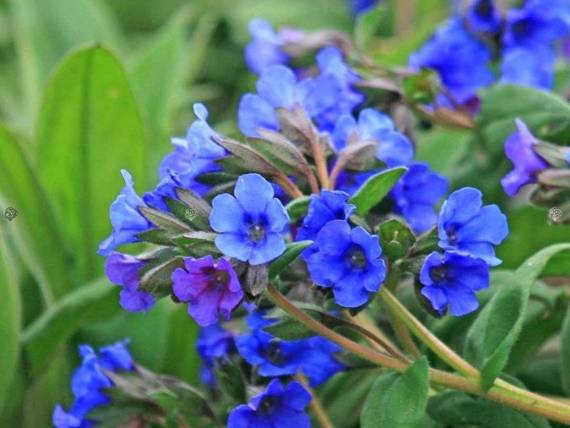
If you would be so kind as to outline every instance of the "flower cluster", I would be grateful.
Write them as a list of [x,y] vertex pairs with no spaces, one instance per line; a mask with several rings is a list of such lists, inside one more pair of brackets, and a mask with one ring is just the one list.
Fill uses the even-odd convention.
[[[482,193],[472,187],[455,190],[438,208],[448,191],[448,180],[415,158],[414,135],[378,108],[358,87],[362,77],[350,66],[342,50],[333,46],[317,46],[314,67],[295,71],[287,67],[289,46],[303,40],[303,33],[291,30],[273,31],[267,23],[255,19],[250,28],[254,39],[245,51],[248,64],[259,74],[255,92],[244,94],[239,103],[236,122],[244,138],[230,139],[215,131],[207,122],[208,112],[202,104],[194,105],[196,120],[188,129],[186,138],[173,138],[174,149],[160,162],[157,187],[139,197],[129,174],[124,170],[125,185],[110,209],[112,235],[100,245],[99,253],[106,257],[105,270],[110,281],[121,286],[120,305],[128,311],[148,311],[158,299],[168,296],[175,304],[187,306],[188,314],[201,328],[196,348],[202,360],[201,379],[212,395],[224,390],[227,380],[216,376],[221,365],[239,374],[232,381],[236,390],[242,381],[261,394],[230,412],[228,426],[235,428],[250,426],[271,427],[286,420],[288,425],[309,426],[305,408],[311,399],[310,392],[293,380],[286,386],[274,378],[303,377],[310,387],[320,386],[340,372],[353,369],[336,343],[314,334],[289,333],[270,291],[277,288],[333,324],[367,307],[391,275],[413,274],[424,298],[438,314],[466,315],[478,307],[476,292],[489,286],[489,267],[500,263],[494,249],[508,236],[507,220],[496,205],[483,205]],[[458,19],[436,37],[452,42],[446,49],[450,55],[472,36]],[[443,67],[449,75],[449,86],[462,101],[467,100],[477,84],[464,92],[462,70]],[[484,46],[473,39],[471,47],[458,56],[475,57]],[[116,251],[120,246],[137,243],[126,254]],[[490,23],[477,22],[484,31],[495,31]],[[232,403],[247,402],[244,391]],[[239,321],[248,312],[246,324]]]
[[[564,0],[526,0],[522,7],[510,9],[503,17],[494,0],[474,0],[466,10],[459,10],[457,15],[451,18],[439,28],[431,39],[417,52],[410,57],[410,64],[413,69],[428,68],[436,70],[449,93],[439,101],[446,102],[450,101],[470,106],[476,99],[478,90],[496,81],[543,88],[552,88],[558,47],[570,34],[570,4]],[[498,76],[492,71],[496,56],[499,58],[499,72]]]
[[134,370],[134,364],[131,356],[127,348],[127,342],[123,341],[101,348],[98,353],[89,345],[80,345],[79,350],[82,361],[81,366],[74,372],[71,383],[74,401],[68,413],[59,405],[55,407],[53,414],[53,423],[56,428],[84,428],[92,426],[93,422],[89,420],[89,412],[98,407],[110,403],[110,398],[104,391],[112,387],[113,383],[105,372],[130,371]]

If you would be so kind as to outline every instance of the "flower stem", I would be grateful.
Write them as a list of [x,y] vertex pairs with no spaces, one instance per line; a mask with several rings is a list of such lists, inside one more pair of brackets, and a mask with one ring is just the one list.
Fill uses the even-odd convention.
[[394,317],[399,319],[414,335],[423,342],[440,358],[451,367],[468,378],[479,379],[479,373],[477,369],[472,366],[441,341],[409,312],[405,306],[401,304],[389,290],[384,288],[378,293],[381,299]]
[[335,428],[331,421],[318,396],[314,390],[310,386],[308,381],[302,373],[297,373],[295,377],[305,388],[311,394],[312,398],[310,405],[321,427],[322,428]]
[[[517,387],[498,378],[490,391],[483,391],[479,383],[479,372],[454,353],[458,359],[475,371],[476,379],[462,377],[443,371],[431,368],[429,370],[430,381],[440,385],[483,397],[514,408],[523,411],[542,416],[566,424],[570,424],[570,407],[559,401],[553,400]],[[320,335],[336,343],[345,349],[379,366],[390,368],[400,373],[407,370],[409,363],[388,356],[351,340],[335,332],[303,312],[276,289],[273,285],[269,284],[267,289],[268,297],[274,304]],[[442,343],[435,337],[436,342]]]

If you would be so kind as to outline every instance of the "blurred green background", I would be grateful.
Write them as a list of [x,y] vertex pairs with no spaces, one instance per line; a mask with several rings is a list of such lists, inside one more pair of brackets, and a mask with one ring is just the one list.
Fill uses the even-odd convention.
[[[76,347],[80,343],[104,344],[130,336],[132,352],[140,363],[156,371],[172,374],[196,383],[199,363],[193,347],[197,330],[183,308],[163,299],[149,314],[127,314],[118,307],[118,288],[111,286],[103,276],[103,259],[96,254],[98,243],[109,234],[108,207],[122,186],[119,170],[126,167],[132,174],[140,192],[155,185],[160,158],[171,149],[169,137],[183,135],[193,119],[191,105],[198,100],[207,104],[215,127],[222,133],[235,132],[235,108],[240,94],[254,86],[255,77],[244,68],[242,50],[248,39],[247,22],[253,17],[264,17],[276,26],[287,25],[310,29],[329,27],[355,35],[360,46],[373,51],[376,59],[390,65],[404,65],[410,52],[418,48],[447,13],[447,0],[385,1],[382,24],[374,32],[382,38],[372,39],[368,26],[354,20],[346,0],[158,0],[0,0],[0,208],[14,207],[19,215],[10,221],[0,218],[0,426],[48,427],[54,404],[70,402],[69,374],[78,361]],[[467,144],[466,133],[439,129],[418,134],[420,158],[431,161],[437,171],[452,173]],[[545,243],[569,238],[568,229],[563,233],[549,229],[529,244],[511,240],[503,254],[507,266],[516,266],[523,258]],[[514,222],[524,229],[535,223],[546,224],[543,211],[525,208],[514,212]]]

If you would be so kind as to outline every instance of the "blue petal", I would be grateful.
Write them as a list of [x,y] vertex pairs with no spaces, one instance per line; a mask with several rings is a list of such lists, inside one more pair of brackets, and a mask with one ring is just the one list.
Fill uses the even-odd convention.
[[237,200],[245,212],[252,215],[255,221],[260,215],[264,213],[269,203],[274,198],[274,190],[270,183],[258,174],[253,173],[242,175],[238,178],[234,193]]
[[336,303],[341,306],[351,308],[361,306],[368,302],[369,297],[369,293],[363,286],[360,275],[356,273],[353,273],[345,276],[335,283],[333,290]]
[[287,212],[285,208],[279,199],[273,198],[268,204],[266,208],[266,214],[268,223],[268,227],[269,231],[277,233],[283,233],[287,226],[289,222],[289,217]]
[[240,233],[246,230],[246,226],[244,222],[244,210],[238,202],[235,197],[229,194],[222,194],[215,197],[212,202],[212,210],[209,217],[210,226],[217,232],[221,233],[226,232]]
[[221,233],[215,239],[216,246],[225,256],[233,257],[241,261],[245,262],[249,260],[252,254],[253,246],[243,234],[231,233]]
[[505,239],[508,234],[508,226],[506,217],[496,205],[488,205],[481,208],[479,215],[472,219],[459,229],[457,233],[458,240],[461,242],[487,242],[498,245]]
[[343,220],[333,220],[325,225],[317,235],[315,242],[320,252],[329,255],[342,255],[351,244],[351,230],[349,224]]
[[296,96],[296,86],[297,80],[293,72],[287,67],[280,65],[275,65],[265,69],[257,83],[256,87],[259,95],[273,107],[289,109],[293,107],[297,101]]
[[286,250],[286,244],[280,233],[268,233],[264,241],[254,247],[248,260],[251,265],[257,265],[267,263],[279,257]]
[[265,100],[258,95],[250,94],[245,94],[241,99],[238,109],[238,122],[240,131],[245,135],[249,137],[260,137],[257,133],[257,129],[279,130],[279,123],[277,115],[274,108]]

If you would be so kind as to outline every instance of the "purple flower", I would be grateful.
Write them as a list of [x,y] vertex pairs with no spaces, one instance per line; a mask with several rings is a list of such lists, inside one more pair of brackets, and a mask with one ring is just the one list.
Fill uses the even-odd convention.
[[311,400],[311,396],[300,383],[293,381],[284,387],[278,379],[274,379],[269,384],[264,392],[252,398],[248,405],[240,405],[233,409],[229,416],[227,426],[229,428],[271,428],[282,427],[309,428],[311,424],[310,419],[305,410]]
[[107,258],[105,262],[105,273],[108,279],[113,283],[122,286],[120,294],[120,305],[126,310],[130,312],[148,311],[154,304],[154,300],[153,295],[145,291],[139,290],[139,272],[145,263],[132,256],[116,252],[112,252]]
[[549,166],[534,150],[534,146],[540,143],[531,133],[525,123],[521,119],[516,120],[517,131],[509,136],[505,143],[505,154],[513,163],[514,169],[501,179],[501,183],[505,192],[510,196],[514,196],[519,190],[523,186],[537,181],[535,175],[542,170]]
[[302,226],[297,233],[296,240],[313,240],[324,225],[333,220],[347,220],[356,208],[353,204],[347,203],[349,196],[347,193],[339,191],[321,190],[320,194],[315,194],[311,195],[307,213],[303,220]]
[[502,261],[495,256],[494,246],[500,244],[508,234],[508,226],[506,216],[502,213],[497,205],[482,205],[482,193],[475,188],[465,187],[452,193],[442,205],[438,226],[439,246],[446,251],[455,251],[482,259],[492,266],[499,265]]
[[446,193],[448,188],[448,182],[446,178],[431,171],[427,165],[423,163],[416,163],[409,166],[409,169],[393,188],[391,194],[396,206],[396,211],[404,216],[410,226],[415,233],[423,233],[435,225],[437,221],[437,216],[434,206]]
[[201,326],[208,326],[217,323],[219,315],[229,320],[232,312],[239,304],[243,298],[243,293],[236,273],[228,260],[221,258],[216,262],[213,257],[209,255],[198,259],[184,258],[185,267],[176,269],[172,274],[173,292],[178,299],[184,302],[188,302],[188,314]]
[[357,122],[352,115],[348,114],[342,115],[336,123],[332,136],[337,151],[341,151],[351,142],[360,142],[370,140],[378,142],[377,158],[386,164],[390,167],[395,166],[404,165],[410,162],[414,154],[414,150],[412,145],[408,138],[403,134],[396,130],[393,122],[388,116],[373,109],[365,109],[360,112]]
[[258,174],[246,174],[239,177],[234,191],[234,195],[224,194],[216,196],[212,202],[212,210],[210,216],[210,226],[218,233],[215,243],[219,250],[227,256],[255,265],[264,264],[280,256],[286,248],[283,236],[288,227],[289,217],[282,203],[274,195],[273,186]]
[[327,288],[332,287],[336,303],[345,307],[359,307],[368,301],[370,293],[377,292],[386,275],[386,264],[381,257],[382,252],[377,235],[371,235],[361,227],[351,229],[349,224],[342,220],[335,220],[326,224],[317,235],[315,242],[316,251],[306,259],[307,264],[311,278],[317,285]]
[[245,61],[249,68],[255,73],[260,74],[266,68],[273,65],[286,64],[290,60],[290,56],[283,50],[283,46],[287,43],[298,41],[304,37],[304,32],[293,28],[283,28],[277,34],[265,19],[255,18],[250,21],[249,26],[249,31],[252,37],[252,41],[246,46],[245,53]]
[[213,369],[217,361],[227,358],[234,347],[234,340],[233,335],[230,331],[226,330],[219,324],[215,324],[201,328],[198,337],[196,344],[197,352],[201,359],[200,376],[201,383],[213,389],[216,385],[216,381]]
[[112,380],[105,375],[104,370],[113,371],[129,371],[134,370],[134,363],[131,356],[126,347],[128,341],[123,341],[101,348],[98,356],[93,348],[87,345],[81,345],[79,349],[82,360],[81,366],[74,372],[72,379],[72,390],[75,400],[68,413],[59,405],[55,407],[52,418],[52,422],[56,428],[86,428],[92,426],[92,422],[88,420],[88,413],[95,408],[110,402],[110,398],[105,394],[104,390],[113,386]]
[[420,273],[420,281],[423,286],[421,290],[422,295],[430,301],[434,309],[443,315],[448,306],[454,316],[463,316],[477,309],[479,305],[476,295],[478,291],[489,287],[489,269],[484,260],[452,252],[447,252],[442,255],[433,251],[425,260]]
[[334,76],[319,76],[298,81],[293,71],[283,65],[274,65],[264,69],[256,85],[257,94],[248,93],[243,96],[238,107],[238,125],[243,134],[250,137],[258,137],[257,129],[279,130],[279,124],[277,110],[281,109],[292,110],[297,107],[304,108],[311,117],[315,117],[331,108],[337,104],[342,89]]
[[130,243],[139,242],[138,234],[154,227],[140,212],[138,208],[146,205],[134,189],[134,184],[131,175],[125,170],[120,170],[126,184],[110,207],[110,218],[113,230],[111,235],[99,245],[98,253],[103,256],[107,256],[118,246]]

